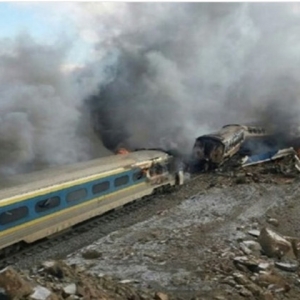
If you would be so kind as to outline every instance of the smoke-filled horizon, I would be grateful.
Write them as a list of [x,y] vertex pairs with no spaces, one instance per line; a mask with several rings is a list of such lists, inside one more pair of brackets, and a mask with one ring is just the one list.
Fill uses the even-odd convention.
[[189,152],[196,137],[217,129],[227,123],[241,123],[254,120],[278,130],[278,125],[288,129],[299,119],[299,86],[300,38],[298,34],[300,25],[300,11],[297,3],[92,3],[68,3],[63,10],[64,15],[72,21],[79,35],[88,37],[94,50],[88,62],[73,72],[63,72],[61,67],[67,60],[68,51],[74,47],[72,41],[65,41],[52,46],[39,44],[28,36],[20,35],[16,41],[1,40],[0,65],[0,138],[1,154],[0,167],[2,171],[19,172],[33,164],[53,165],[70,163],[108,154],[100,141],[94,136],[89,113],[92,113],[94,125],[106,146],[112,150],[123,144],[132,147],[162,147],[169,148],[180,147],[183,153]]
[[69,47],[68,43],[53,46],[36,44],[28,35],[21,35],[11,43],[6,40],[1,41],[0,66],[0,173],[9,174],[19,172],[25,172],[54,165],[66,164],[89,159],[94,156],[93,151],[99,147],[104,153],[109,153],[93,135],[89,115],[84,106],[84,99],[92,93],[98,90],[99,81],[105,81],[99,74],[95,74],[92,69],[88,72],[81,73],[80,80],[73,74],[68,74],[61,70],[61,67]]
[[227,123],[236,123],[248,121],[257,121],[276,130],[286,130],[299,116],[299,85],[300,39],[297,34],[300,24],[299,11],[289,3],[233,3],[193,3],[159,4],[136,3],[123,6],[121,10],[104,17],[106,43],[112,49],[118,49],[118,58],[115,67],[115,78],[109,85],[103,86],[97,97],[93,97],[94,108],[98,106],[97,125],[106,144],[113,149],[121,141],[131,147],[146,147],[153,146],[172,147],[171,141],[180,145],[184,152],[189,152],[196,137],[216,129]]

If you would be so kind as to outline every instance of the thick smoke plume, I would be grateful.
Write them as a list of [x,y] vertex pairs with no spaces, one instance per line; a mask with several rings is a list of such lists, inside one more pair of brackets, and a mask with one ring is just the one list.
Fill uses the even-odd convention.
[[[76,82],[75,78],[63,72],[61,66],[69,45],[63,44],[50,47],[37,44],[27,35],[21,35],[16,41],[12,42],[5,40],[1,42],[0,65],[0,164],[2,173],[24,172],[51,165],[65,164],[87,159],[93,156],[94,146],[99,146],[100,142],[94,139],[91,133],[89,120],[83,106],[83,99],[93,91],[97,90],[92,78],[82,75],[80,83]],[[85,84],[88,78],[89,84]]]
[[[53,10],[62,11],[65,19],[69,19],[80,35],[94,45],[94,50],[89,63],[72,72],[64,72],[61,67],[65,62],[69,50],[73,47],[72,43],[66,42],[50,46],[38,44],[29,37],[22,35],[15,41],[2,40],[0,54],[0,121],[1,171],[20,172],[43,166],[71,163],[107,154],[101,143],[101,139],[107,148],[114,150],[123,145],[130,148],[149,147],[179,148],[182,153],[190,153],[195,137],[217,129],[227,123],[243,123],[247,121],[258,121],[280,133],[282,138],[299,126],[300,48],[300,11],[298,3],[167,3],[66,3],[59,7],[55,4]],[[94,136],[93,127],[100,138]],[[48,10],[41,5],[44,14]]]
[[112,10],[104,15],[99,16],[102,26],[98,33],[101,37],[99,45],[118,50],[118,61],[115,70],[115,78],[108,86],[102,86],[101,92],[91,100],[97,130],[107,146],[111,149],[117,148],[120,144],[132,147],[146,147],[153,146],[172,147],[174,142],[184,152],[189,152],[196,136],[215,130],[227,123],[240,123],[255,121],[286,135],[292,125],[299,125],[299,81],[300,39],[298,34],[300,25],[299,10],[296,4],[284,3],[249,4],[205,3],[167,3],[159,4],[135,3],[122,6],[120,10]]

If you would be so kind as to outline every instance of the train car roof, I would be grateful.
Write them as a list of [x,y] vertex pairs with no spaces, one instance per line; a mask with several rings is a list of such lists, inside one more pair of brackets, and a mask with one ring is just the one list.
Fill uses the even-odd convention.
[[238,127],[236,126],[245,127],[263,127],[265,126],[261,123],[255,122],[245,122],[247,123],[237,124],[228,124],[223,126],[222,128],[226,128],[232,126]]
[[238,125],[239,126],[230,126],[226,127],[226,126],[222,128],[218,131],[213,133],[200,136],[197,139],[196,137],[196,141],[202,139],[211,139],[222,142],[226,141],[227,139],[231,139],[233,134],[234,134],[243,130],[242,126]]
[[222,136],[220,134],[216,133],[211,133],[213,134],[208,134],[197,137],[196,140],[205,139],[211,139],[219,141],[222,140]]
[[167,154],[160,151],[148,150],[144,150],[142,151],[133,152],[126,154],[114,155],[69,165],[53,167],[43,170],[37,171],[30,173],[4,177],[0,178],[0,200],[22,194],[60,184],[102,173],[108,172],[120,168],[130,167],[131,165],[151,160],[163,155],[168,156]]
[[221,127],[224,128],[232,126],[244,126],[241,124],[227,124]]

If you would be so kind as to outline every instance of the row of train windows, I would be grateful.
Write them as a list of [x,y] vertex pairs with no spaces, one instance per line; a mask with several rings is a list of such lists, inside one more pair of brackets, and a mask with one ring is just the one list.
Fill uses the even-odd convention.
[[[4,225],[9,223],[14,222],[26,217],[29,213],[28,207],[26,205],[21,207],[15,208],[2,213],[1,212],[0,219],[0,225]],[[61,202],[60,196],[55,196],[47,199],[42,200],[36,203],[35,207],[35,211],[38,213],[43,212],[48,210],[59,206]],[[69,192],[66,197],[66,202],[72,202],[82,200],[87,196],[88,193],[86,188],[80,188],[80,189]],[[96,184],[92,186],[92,194],[96,195],[109,190],[110,186],[110,181],[105,181]],[[119,187],[125,185],[129,182],[129,178],[128,174],[123,176],[119,177],[114,180],[114,187]],[[136,181],[142,178],[143,174],[141,172],[137,172],[133,174],[133,180]]]
[[249,133],[265,133],[266,132],[265,129],[261,128],[250,128],[248,129]]

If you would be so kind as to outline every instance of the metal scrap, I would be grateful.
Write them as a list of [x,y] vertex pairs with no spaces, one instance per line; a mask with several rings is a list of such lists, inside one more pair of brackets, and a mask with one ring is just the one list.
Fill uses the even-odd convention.
[[[286,156],[296,156],[298,159],[296,151],[291,147],[292,148],[288,148],[279,150],[273,150],[259,154],[250,156],[245,156],[242,160],[242,167],[258,164],[279,159]],[[298,161],[300,163],[299,158]]]

